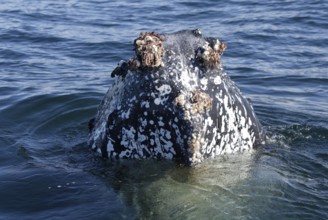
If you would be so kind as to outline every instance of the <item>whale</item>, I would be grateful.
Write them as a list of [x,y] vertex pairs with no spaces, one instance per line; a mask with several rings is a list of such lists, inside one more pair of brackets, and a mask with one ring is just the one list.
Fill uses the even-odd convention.
[[202,163],[206,159],[224,155],[253,150],[265,144],[266,135],[263,127],[255,114],[253,106],[250,100],[244,97],[234,81],[228,75],[222,66],[221,57],[227,47],[226,43],[212,37],[204,37],[199,29],[193,30],[184,30],[172,33],[142,32],[133,42],[134,54],[126,60],[122,60],[112,72],[113,82],[100,104],[94,117],[89,123],[89,132],[88,145],[103,158],[121,159],[163,159],[174,160],[181,164],[192,166]]

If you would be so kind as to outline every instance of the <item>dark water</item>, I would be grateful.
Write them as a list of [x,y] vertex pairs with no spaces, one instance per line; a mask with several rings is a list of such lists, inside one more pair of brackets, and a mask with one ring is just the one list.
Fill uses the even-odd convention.
[[[15,0],[1,2],[0,11],[0,219],[328,219],[328,2],[323,0],[305,1],[243,1],[239,0],[215,1],[136,1],[74,0],[61,1],[49,0]],[[254,153],[221,157],[193,169],[180,167],[171,162],[139,161],[106,162],[94,156],[87,147],[87,122],[94,114],[103,96],[112,83],[110,73],[120,60],[129,58],[132,54],[132,41],[143,31],[171,32],[190,28],[200,28],[205,36],[218,37],[229,44],[223,58],[223,66],[240,87],[244,95],[252,99],[257,114],[268,133],[270,141],[266,147]]]

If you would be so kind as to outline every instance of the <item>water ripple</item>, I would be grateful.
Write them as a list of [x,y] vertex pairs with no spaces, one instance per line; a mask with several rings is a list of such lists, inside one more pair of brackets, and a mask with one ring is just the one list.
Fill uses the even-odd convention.
[[[328,6],[325,0],[305,1],[272,1],[268,2],[232,0],[222,1],[207,0],[203,2],[176,0],[170,2],[129,0],[119,1],[74,0],[60,1],[13,0],[2,2],[0,10],[0,145],[2,150],[0,158],[1,181],[0,218],[16,219],[28,216],[32,219],[65,218],[126,219],[142,218],[219,219],[328,219],[327,169],[328,109],[326,98],[328,91],[327,16]],[[268,132],[269,144],[252,155],[236,155],[219,158],[195,169],[188,169],[169,163],[149,161],[143,162],[126,162],[104,161],[91,154],[87,147],[87,122],[93,116],[103,96],[112,83],[110,73],[120,60],[130,58],[133,53],[132,43],[141,31],[171,32],[188,28],[200,28],[205,36],[217,37],[229,45],[221,61],[227,72],[238,85],[243,93],[252,100],[256,113]]]

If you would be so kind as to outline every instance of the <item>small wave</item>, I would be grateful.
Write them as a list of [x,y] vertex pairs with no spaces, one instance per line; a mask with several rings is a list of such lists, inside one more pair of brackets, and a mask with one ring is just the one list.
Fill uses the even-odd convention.
[[268,128],[270,136],[271,143],[284,143],[284,145],[295,146],[303,145],[307,145],[308,143],[320,145],[324,144],[328,139],[328,128],[306,125],[286,125],[288,126],[270,127]]
[[35,160],[40,160],[44,162],[44,157],[54,157],[58,156],[58,161],[64,155],[66,150],[79,143],[87,141],[87,125],[88,121],[95,113],[99,102],[98,98],[89,93],[82,94],[52,95],[47,94],[34,96],[22,99],[4,109],[1,110],[1,126],[6,135],[3,135],[4,141],[11,142],[11,152],[14,148],[19,155],[27,160],[32,157]]

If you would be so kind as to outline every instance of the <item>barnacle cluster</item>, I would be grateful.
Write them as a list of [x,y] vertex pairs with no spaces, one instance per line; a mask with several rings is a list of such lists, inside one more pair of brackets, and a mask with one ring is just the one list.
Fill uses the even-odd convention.
[[164,41],[163,37],[153,32],[142,32],[138,38],[134,41],[135,48],[137,59],[130,60],[130,64],[131,68],[136,67],[138,68],[139,66],[146,67],[158,67],[163,65],[162,60],[162,58],[164,54],[163,41]]
[[191,108],[192,113],[201,113],[210,110],[212,107],[212,100],[210,96],[206,93],[203,92],[199,90],[193,90],[192,92],[191,103],[193,103],[192,106],[192,110]]
[[208,94],[203,92],[199,90],[193,90],[191,93],[191,97],[187,98],[185,94],[181,94],[175,98],[175,101],[176,105],[180,106],[184,109],[185,117],[186,120],[191,120],[191,115],[193,115],[197,113],[203,113],[212,109],[212,99]]
[[200,135],[193,134],[191,138],[189,138],[188,143],[189,148],[188,151],[190,153],[191,157],[189,160],[190,163],[192,163],[196,164],[201,162],[202,158],[202,156],[200,152],[202,144],[203,146],[204,144],[204,139],[200,137]]
[[[212,108],[212,99],[209,94],[197,89],[192,90],[190,95],[185,94],[181,94],[175,98],[175,104],[183,109],[184,119],[190,121],[195,117],[201,118],[201,114],[210,111]],[[204,138],[195,129],[190,137],[189,135],[187,142],[188,144],[188,153],[190,154],[189,163],[197,163],[201,162],[202,158],[200,151],[201,147],[204,143]]]
[[217,39],[213,38],[207,38],[204,46],[200,47],[196,50],[196,60],[197,60],[202,64],[204,68],[209,69],[219,69],[221,66],[221,62],[220,58],[227,46],[225,43],[221,42]]
[[124,78],[127,74],[129,70],[132,71],[137,71],[141,67],[156,67],[163,66],[162,58],[164,54],[164,50],[163,45],[164,38],[158,34],[151,32],[142,32],[137,39],[135,39],[134,43],[136,55],[132,58],[127,61],[120,61],[116,67],[111,74],[111,77],[120,76]]

